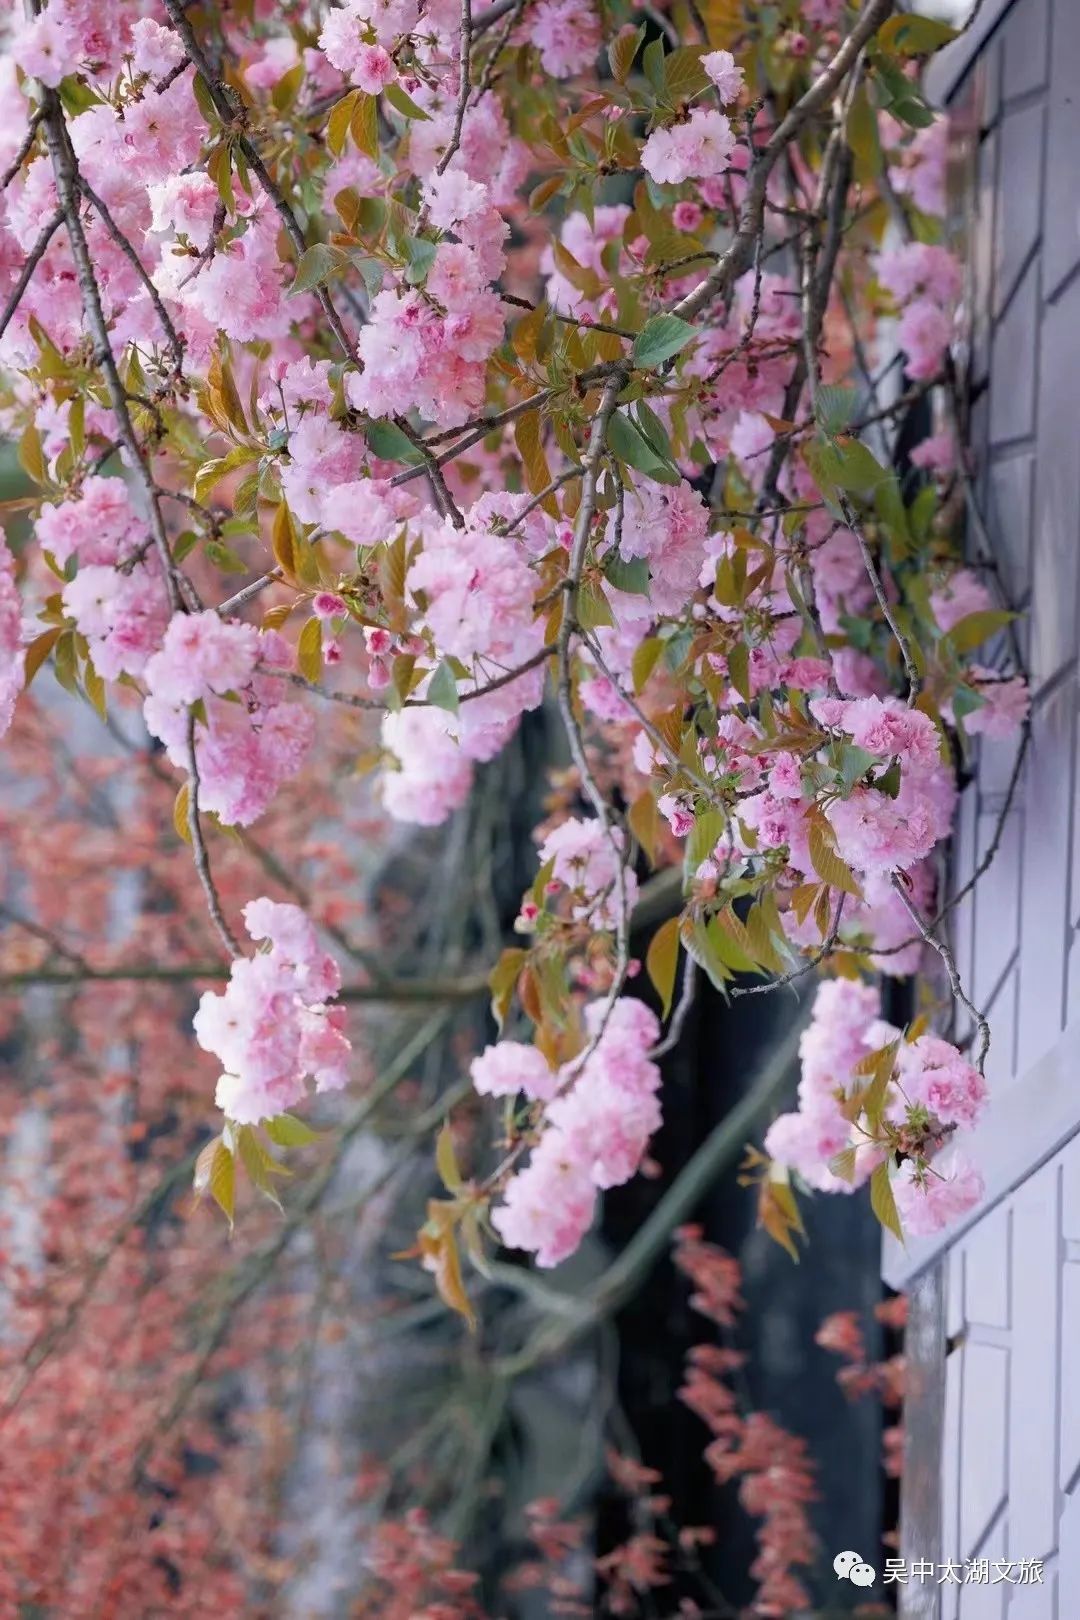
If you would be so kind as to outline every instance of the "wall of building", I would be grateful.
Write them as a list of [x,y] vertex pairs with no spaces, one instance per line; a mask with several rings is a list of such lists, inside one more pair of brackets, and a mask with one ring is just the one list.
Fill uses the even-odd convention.
[[[939,1576],[903,1589],[901,1612],[950,1620],[1066,1620],[1080,1611],[1080,1122],[1080,800],[1076,786],[1078,591],[1080,583],[1080,4],[1075,0],[1015,0],[985,6],[976,36],[947,53],[935,71],[954,118],[960,164],[971,163],[968,184],[974,506],[967,525],[972,547],[991,546],[1006,598],[1026,612],[1021,634],[1034,692],[1032,739],[1014,804],[1001,827],[998,857],[954,920],[958,965],[994,1030],[989,1069],[993,1106],[976,1148],[989,1179],[987,1202],[966,1230],[936,1257],[928,1245],[886,1255],[886,1273],[894,1282],[915,1279],[915,1382],[904,1553],[936,1562]],[[1011,744],[981,749],[974,778],[963,794],[955,876],[962,886],[997,835],[1015,756]],[[942,1563],[988,1559],[985,1579],[939,1580]],[[1042,1560],[1042,1582],[1032,1580],[1019,1561]]]

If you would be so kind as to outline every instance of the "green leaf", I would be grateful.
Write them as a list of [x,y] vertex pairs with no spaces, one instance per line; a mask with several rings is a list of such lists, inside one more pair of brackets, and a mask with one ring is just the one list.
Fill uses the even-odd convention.
[[838,854],[829,824],[823,819],[814,819],[810,824],[808,839],[809,852],[814,869],[823,882],[858,899],[862,898],[861,889],[851,869]]
[[615,411],[608,424],[607,435],[608,445],[619,460],[659,482],[678,483],[680,479],[675,469],[661,459],[640,430],[624,412]]
[[28,687],[45,661],[63,632],[63,627],[52,627],[39,634],[26,649],[24,657],[23,686]]
[[[785,971],[786,964],[774,943],[774,929],[771,920],[775,906],[759,902],[751,907],[745,918],[745,931],[756,961],[772,973],[779,974]],[[782,927],[776,925],[776,933],[783,939]]]
[[662,1016],[666,1019],[670,1011],[674,990],[680,942],[680,917],[672,917],[661,924],[650,940],[646,955],[646,969],[650,980],[659,995],[662,1005]]
[[585,580],[579,588],[576,598],[576,615],[578,622],[583,630],[590,631],[602,626],[612,626],[615,621],[609,604],[601,588],[593,580]]
[[845,1148],[836,1154],[830,1159],[828,1167],[832,1174],[849,1183],[854,1181],[857,1148],[853,1145]]
[[307,681],[317,682],[322,671],[322,634],[321,623],[318,618],[312,617],[306,621],[300,633],[297,646],[297,663],[299,671]]
[[392,422],[382,419],[367,422],[363,428],[364,436],[373,454],[380,459],[415,465],[422,459],[418,451],[405,434]]
[[407,93],[399,83],[395,82],[386,86],[383,93],[387,101],[399,112],[408,119],[423,121],[430,121],[430,115],[421,108]]
[[518,947],[509,947],[503,951],[489,977],[488,982],[491,993],[491,1012],[497,1028],[501,1031],[512,1001],[515,988],[528,956],[526,951]]
[[305,250],[298,263],[295,277],[288,291],[288,297],[310,291],[322,283],[340,267],[340,257],[328,244],[318,243]]
[[458,1164],[450,1123],[445,1123],[440,1131],[436,1143],[435,1158],[437,1171],[444,1186],[450,1193],[457,1193],[463,1185],[463,1179]]
[[201,1151],[196,1161],[193,1181],[195,1192],[200,1196],[208,1192],[227,1218],[231,1227],[233,1223],[235,1204],[235,1159],[222,1138],[218,1137]]
[[416,285],[424,281],[435,259],[437,249],[435,243],[425,238],[410,237],[406,244],[407,262],[406,281],[411,285]]
[[645,400],[641,398],[635,406],[635,423],[652,447],[662,459],[670,461],[673,457],[672,448],[668,434],[663,424]]
[[179,838],[186,843],[191,844],[190,813],[190,789],[189,784],[186,780],[179,789],[174,800],[173,813],[173,826]]
[[78,691],[76,650],[74,632],[65,629],[56,641],[54,651],[54,675],[64,689],[73,694]]
[[856,783],[864,776],[875,760],[875,756],[867,751],[851,743],[845,743],[840,746],[839,772],[844,797],[848,797]]
[[682,925],[681,938],[688,953],[708,977],[714,987],[724,992],[733,975],[716,950],[714,940],[703,922],[696,920]]
[[825,433],[832,436],[842,432],[848,427],[854,418],[858,402],[858,395],[853,388],[831,385],[821,385],[817,391],[815,411],[816,420]]
[[709,80],[701,65],[701,46],[679,46],[664,58],[664,95],[671,104],[676,106],[692,100],[709,86]]
[[959,620],[948,632],[943,639],[955,652],[961,653],[972,651],[998,632],[1016,618],[1016,614],[1006,610],[987,609],[971,613]]
[[353,108],[350,121],[350,127],[353,138],[359,149],[374,160],[378,159],[378,110],[377,97],[364,93],[360,93]]
[[749,662],[749,648],[744,640],[739,640],[727,652],[728,673],[733,686],[744,702],[749,702],[752,694],[750,681]]
[[889,1165],[887,1161],[874,1170],[870,1179],[870,1196],[872,1210],[883,1227],[903,1243],[904,1239],[902,1228],[896,1205],[889,1174]]
[[761,970],[752,953],[752,947],[739,918],[730,905],[713,917],[708,925],[709,937],[720,959],[735,972],[748,973],[757,973]]
[[643,53],[642,63],[646,76],[657,96],[664,94],[665,77],[664,60],[664,47],[661,39],[653,39]]
[[816,478],[820,471],[826,481],[841,490],[856,492],[873,488],[890,476],[862,441],[844,437],[834,443],[828,442],[811,445],[807,455]]
[[433,705],[454,714],[459,712],[460,704],[456,677],[449,662],[444,658],[433,672],[427,691],[427,699]]
[[269,1137],[276,1145],[284,1147],[296,1147],[308,1145],[319,1139],[319,1134],[303,1121],[288,1113],[283,1113],[263,1122],[263,1127]]
[[605,577],[613,587],[626,593],[647,596],[649,592],[649,572],[646,558],[636,557],[626,561],[621,558],[618,552],[613,550],[607,554],[602,565]]
[[620,32],[608,47],[609,62],[614,79],[620,85],[625,83],[640,45],[646,34],[647,25],[643,23],[635,30],[629,27]]
[[886,770],[873,779],[871,786],[889,798],[895,800],[899,794],[901,783],[901,769],[899,759],[894,759]]
[[880,1126],[889,1087],[892,1081],[898,1051],[901,1043],[899,1037],[860,1061],[854,1073],[862,1077],[867,1077],[870,1082],[863,1095],[862,1106],[872,1132],[876,1134]]
[[31,422],[22,433],[17,450],[18,460],[23,469],[36,484],[47,483],[48,473],[41,436],[35,424]]
[[350,92],[337,102],[331,110],[327,122],[327,144],[334,157],[340,156],[344,149],[353,112],[359,92],[354,90]]
[[236,1145],[239,1157],[253,1185],[281,1210],[282,1206],[273,1187],[272,1178],[276,1175],[286,1176],[290,1174],[269,1152],[252,1127],[243,1125],[236,1132]]
[[647,637],[635,650],[631,664],[631,673],[634,693],[639,694],[652,674],[663,651],[664,643],[657,637]]
[[679,352],[696,334],[694,326],[674,315],[664,314],[651,317],[636,338],[633,347],[633,357],[635,365],[643,369],[652,369]]
[[929,17],[905,14],[891,17],[878,30],[876,42],[886,49],[901,55],[921,55],[936,51],[957,37],[957,30],[946,23]]
[[[987,702],[985,694],[980,691],[964,684],[960,684],[953,695],[952,706],[955,719],[960,723],[968,715],[985,706]],[[27,657],[27,665],[29,668],[29,651]]]
[[716,846],[727,829],[728,820],[720,810],[704,810],[697,813],[694,826],[688,837],[685,854],[686,870],[691,874],[707,859],[711,857]]

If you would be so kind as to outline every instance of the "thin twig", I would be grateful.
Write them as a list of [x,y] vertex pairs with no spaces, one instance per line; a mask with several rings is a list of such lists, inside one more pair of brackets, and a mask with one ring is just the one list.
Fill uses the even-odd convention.
[[43,114],[43,109],[38,106],[31,115],[27,131],[14,158],[0,178],[0,192],[5,191],[20,171],[35,142],[37,133]]
[[193,709],[188,712],[186,741],[188,774],[187,827],[196,871],[203,889],[209,913],[220,937],[232,957],[238,957],[242,954],[240,946],[226,919],[213,879],[210,862],[202,830],[199,805],[200,780],[197,757],[195,713]]
[[896,872],[892,879],[892,885],[921,937],[939,956],[945,968],[954,998],[966,1009],[979,1033],[979,1044],[976,1055],[976,1067],[983,1074],[991,1039],[988,1021],[971,1000],[964,989],[951,947],[943,940],[937,937],[910,897],[903,876]]
[[28,254],[18,278],[0,317],[0,337],[5,332],[16,312],[26,291],[31,279],[53,236],[65,218],[62,206],[46,223]]
[[80,173],[79,185],[83,194],[100,217],[113,241],[134,269],[141,280],[164,332],[178,375],[183,365],[184,345],[154,283],[134,247],[116,223],[107,206]]

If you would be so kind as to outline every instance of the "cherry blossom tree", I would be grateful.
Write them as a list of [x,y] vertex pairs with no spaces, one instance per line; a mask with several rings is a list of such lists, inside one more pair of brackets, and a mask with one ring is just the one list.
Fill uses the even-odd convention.
[[[920,91],[920,65],[952,32],[882,0],[593,6],[589,0],[345,0],[344,5],[35,0],[7,26],[0,145],[0,421],[21,469],[0,551],[0,711],[9,797],[1,986],[12,1041],[35,1040],[34,1128],[46,1132],[51,1184],[18,1146],[26,1099],[9,1105],[11,1254],[7,1414],[19,1472],[0,1526],[5,1600],[126,1616],[151,1612],[172,1581],[177,1612],[243,1613],[276,1572],[265,1530],[290,1446],[268,1431],[241,1454],[208,1418],[203,1389],[261,1357],[288,1383],[300,1433],[310,1379],[310,1292],[288,1281],[298,1247],[326,1281],[343,1241],[323,1205],[364,1131],[387,1120],[399,1143],[364,1182],[358,1207],[375,1208],[403,1163],[429,1159],[442,1186],[403,1239],[438,1291],[411,1306],[476,1316],[507,1286],[539,1323],[525,1347],[496,1358],[497,1389],[595,1324],[690,1213],[703,1180],[743,1151],[738,1120],[703,1148],[635,1248],[574,1303],[499,1247],[556,1267],[582,1245],[603,1192],[636,1176],[664,1115],[661,1068],[704,981],[732,999],[818,978],[801,1036],[798,1109],[775,1117],[744,1163],[767,1232],[795,1253],[801,1194],[868,1191],[875,1214],[895,1235],[931,1233],[975,1207],[983,1184],[963,1141],[985,1107],[989,1027],[962,984],[949,942],[948,844],[961,774],[980,736],[1018,739],[1008,810],[1027,744],[1027,690],[1009,611],[979,553],[963,558],[965,396],[952,349],[964,317],[964,272],[943,220],[948,132]],[[700,1357],[687,1399],[713,1432],[713,1467],[763,1519],[760,1613],[797,1604],[810,1479],[800,1443],[722,1394],[731,1359]],[[564,758],[511,938],[468,939],[461,915],[490,882],[477,826],[526,715],[553,715]],[[454,1549],[417,1513],[383,1525],[371,1614],[480,1614]],[[697,1534],[658,1540],[653,1521],[600,1576],[611,1613],[626,1613]],[[722,1323],[737,1286],[691,1231],[677,1253]],[[879,982],[924,971],[926,1009],[904,1030],[884,1021]],[[185,1185],[238,1224],[241,1260],[226,1258],[222,1227],[176,1214]],[[572,1552],[573,1530],[538,1511],[534,1538],[551,1572]],[[260,1504],[208,1560],[216,1500]],[[631,921],[658,892],[668,900],[642,963],[631,954]],[[417,894],[390,885],[372,912],[375,857],[393,872],[426,862]],[[497,1039],[478,1043],[455,1012],[488,995]],[[69,1548],[43,1576],[43,1541],[62,1501]],[[178,1462],[177,1435],[215,1471],[210,1487]],[[147,1487],[184,1506],[146,1528]],[[67,1447],[92,1411],[109,1444]],[[456,1078],[433,1086],[431,1060],[448,1050]],[[900,428],[918,422],[922,440],[901,457]],[[635,1501],[652,1484],[620,1463]]]

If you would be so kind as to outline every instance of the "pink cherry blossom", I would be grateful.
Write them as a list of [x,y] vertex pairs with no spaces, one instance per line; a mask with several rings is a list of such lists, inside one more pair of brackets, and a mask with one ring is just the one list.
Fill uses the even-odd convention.
[[137,19],[132,29],[132,65],[136,73],[147,74],[155,80],[162,79],[185,58],[183,42],[175,30],[163,27],[148,16]]
[[1026,719],[1030,710],[1030,693],[1027,682],[1022,676],[1003,678],[983,666],[972,665],[968,673],[984,703],[964,716],[964,730],[970,735],[983,735],[996,740],[1004,740],[1016,734]]
[[657,183],[677,183],[692,178],[705,178],[722,174],[728,169],[736,142],[735,134],[727,117],[717,109],[694,108],[688,121],[652,131],[641,153],[641,164]]
[[526,35],[538,50],[544,71],[558,79],[567,78],[591,68],[601,44],[601,28],[599,15],[588,0],[541,0],[530,9]]
[[[610,838],[598,820],[587,820],[570,817],[549,834],[540,847],[539,860],[542,866],[552,863],[552,878],[569,890],[574,898],[573,913],[577,918],[590,918],[597,927],[613,926],[618,909],[616,894],[619,865],[612,842],[623,848],[623,834],[615,828]],[[636,874],[625,866],[621,876],[628,908],[633,909],[638,889]]]
[[716,88],[722,102],[729,104],[737,100],[744,87],[744,72],[736,63],[733,54],[726,50],[717,50],[704,54],[701,58],[701,66]]
[[557,1077],[538,1048],[515,1041],[505,1040],[488,1047],[473,1060],[469,1070],[477,1093],[497,1097],[513,1096],[522,1091],[530,1099],[544,1101],[553,1096],[557,1083]]
[[959,1220],[979,1203],[985,1190],[982,1174],[960,1150],[951,1149],[934,1160],[921,1178],[911,1160],[903,1162],[893,1182],[894,1196],[903,1231],[910,1237],[929,1236]]
[[930,595],[930,606],[936,620],[942,631],[946,633],[962,620],[972,614],[989,611],[993,606],[993,599],[989,590],[971,569],[958,569],[950,575],[947,581]]
[[170,621],[160,649],[154,656],[146,670],[147,685],[152,694],[163,702],[176,705],[192,703],[213,693],[221,694],[244,687],[253,675],[258,654],[258,634],[253,627],[236,621],[225,620],[212,610],[196,614],[176,613]]
[[926,1034],[900,1048],[898,1058],[900,1082],[904,1096],[909,1104],[922,1104],[944,1124],[971,1128],[980,1117],[987,1099],[987,1086],[984,1078],[949,1042],[933,1034]]
[[78,35],[69,20],[60,13],[58,7],[50,6],[34,19],[22,23],[12,44],[12,54],[24,73],[49,87],[55,88],[66,75],[74,71],[78,64],[80,54]]
[[234,961],[224,993],[204,992],[193,1024],[199,1045],[219,1058],[224,1070],[217,1087],[217,1104],[237,1124],[253,1124],[293,1107],[306,1096],[306,1076],[313,1078],[317,1091],[340,1089],[348,1080],[349,1046],[338,1011],[325,1008],[325,1001],[336,994],[340,981],[336,963],[319,947],[313,926],[298,908],[262,899],[248,903],[243,914],[252,939],[269,941],[270,951]]
[[952,338],[952,321],[944,311],[927,299],[920,298],[906,307],[898,322],[897,339],[906,354],[906,370],[913,379],[921,380],[933,377],[941,367],[943,356]]

